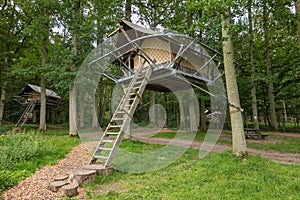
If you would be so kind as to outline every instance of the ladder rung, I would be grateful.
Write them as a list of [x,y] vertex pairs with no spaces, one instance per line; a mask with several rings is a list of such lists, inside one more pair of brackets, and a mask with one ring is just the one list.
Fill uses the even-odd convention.
[[106,140],[108,139],[101,141],[104,143],[112,143],[116,141],[114,140]]
[[133,84],[141,84],[142,82],[143,81],[138,81]]
[[107,159],[109,157],[105,156],[93,156],[94,158],[99,159]]
[[112,120],[116,121],[120,121],[126,119],[124,118],[112,118]]
[[119,135],[119,132],[108,132],[104,135]]
[[123,125],[110,125],[110,128],[119,128]]
[[101,147],[100,147],[97,149],[102,150],[110,151],[114,148]]

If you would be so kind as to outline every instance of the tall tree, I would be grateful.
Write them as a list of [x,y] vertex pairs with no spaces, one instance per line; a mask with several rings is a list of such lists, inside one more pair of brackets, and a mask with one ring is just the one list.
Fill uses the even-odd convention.
[[240,106],[239,94],[236,79],[235,73],[234,54],[234,50],[231,38],[230,30],[231,24],[229,11],[228,7],[222,15],[222,26],[223,48],[223,53],[225,73],[227,93],[230,107],[229,111],[230,111],[231,122],[232,130],[232,138],[233,154],[242,157],[247,153],[246,149],[246,145],[244,131],[242,116]]
[[265,0],[263,2],[263,31],[265,44],[266,54],[266,61],[267,77],[268,89],[269,107],[270,121],[270,125],[272,130],[277,130],[276,114],[275,107],[274,87],[273,82],[273,71],[272,67],[271,54],[269,32],[269,15],[268,11],[269,9],[267,5],[267,1]]
[[298,44],[299,52],[300,50],[300,0],[297,0],[295,4],[296,13],[297,19],[297,30]]
[[253,2],[252,0],[248,0],[248,11],[249,29],[249,36],[250,50],[249,54],[250,54],[251,75],[251,83],[252,89],[251,87],[252,103],[252,114],[254,122],[254,128],[258,130],[259,130],[258,116],[257,105],[257,93],[256,95],[257,88],[256,73],[255,63],[254,56],[254,38],[253,29],[252,10],[252,6]]
[[[46,131],[46,79],[45,75],[42,74],[41,77],[41,93],[40,91],[41,97],[40,112],[40,116],[39,131]],[[44,34],[45,34],[42,41],[42,66],[44,66],[47,64],[48,46],[48,42],[49,38],[48,34],[49,28],[49,20],[46,18],[43,25],[44,30]],[[46,8],[44,13],[48,18],[49,14]]]

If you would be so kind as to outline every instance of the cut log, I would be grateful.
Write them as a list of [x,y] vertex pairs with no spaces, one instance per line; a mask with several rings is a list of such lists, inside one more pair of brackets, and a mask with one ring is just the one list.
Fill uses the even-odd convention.
[[96,170],[79,169],[74,169],[76,170],[72,170],[68,173],[70,173],[70,180],[69,180],[71,183],[74,182],[74,178],[77,182],[79,186],[80,185],[89,182],[93,182],[95,180],[96,174]]
[[66,175],[60,175],[55,177],[54,180],[57,181],[66,181],[68,179],[69,175],[65,174]]
[[51,182],[49,186],[49,189],[54,192],[56,192],[63,186],[67,184],[67,182],[65,181],[53,181],[55,182]]
[[110,167],[105,168],[103,165],[104,164],[88,164],[90,165],[86,165],[81,168],[89,170],[94,170],[96,171],[98,175],[103,176],[107,176],[113,173],[114,172],[114,168]]
[[77,183],[74,183],[66,185],[61,188],[62,194],[63,196],[72,197],[77,195],[78,193],[78,185]]

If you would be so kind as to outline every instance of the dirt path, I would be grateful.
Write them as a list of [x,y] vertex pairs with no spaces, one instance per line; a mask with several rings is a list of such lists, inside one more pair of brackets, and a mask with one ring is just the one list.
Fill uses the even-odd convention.
[[[32,176],[27,178],[11,188],[3,192],[1,198],[3,200],[51,200],[60,199],[60,192],[56,193],[49,190],[48,187],[49,183],[53,180],[55,176],[65,174],[70,170],[78,168],[83,165],[88,164],[90,157],[84,145],[80,144],[80,145],[75,147],[70,153],[66,155],[66,158],[62,159],[58,164],[50,166],[46,166],[39,170],[35,172]],[[85,192],[83,188],[80,188],[79,193],[78,199],[85,199]]]
[[288,137],[300,139],[300,134],[294,133],[288,133],[274,132],[265,132],[266,134],[280,136],[284,137]]
[[[288,164],[300,164],[300,154],[294,153],[284,153],[272,150],[265,150],[257,149],[247,148],[249,154],[252,155],[259,155],[263,157],[269,158],[274,161],[283,163]],[[134,138],[136,139],[143,142],[153,144],[169,144],[172,140],[173,139],[165,138],[143,138],[137,137],[139,138]],[[212,150],[214,152],[220,152],[228,150],[232,150],[230,145],[220,144],[215,144]],[[182,146],[186,146],[191,143],[189,142],[191,141],[183,140],[177,140],[179,141],[174,141],[171,143]],[[196,141],[192,141],[191,148],[198,149],[203,145],[203,142]]]

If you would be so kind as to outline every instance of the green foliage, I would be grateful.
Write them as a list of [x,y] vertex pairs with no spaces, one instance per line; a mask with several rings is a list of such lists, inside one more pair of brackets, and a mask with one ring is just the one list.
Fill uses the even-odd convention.
[[[98,177],[95,182],[86,185],[87,193],[89,199],[182,199],[298,199],[298,194],[299,186],[298,182],[300,177],[300,167],[296,165],[292,166],[275,163],[267,159],[256,156],[250,156],[248,160],[243,162],[229,152],[219,153],[221,154],[211,153],[205,158],[200,160],[198,157],[198,151],[189,149],[182,157],[167,167],[158,171],[141,174],[134,174],[117,172],[107,177]],[[153,147],[149,145],[133,143],[126,143],[127,148],[138,145],[142,148],[152,151]]]
[[[0,136],[0,192],[32,174],[38,169],[47,164],[55,164],[59,160],[63,158],[65,154],[69,152],[79,142],[77,139],[64,136],[56,136],[48,137],[44,135],[39,134],[33,131],[30,131],[26,133],[15,134],[11,134],[4,136]],[[64,129],[64,135],[67,135],[67,131]],[[54,130],[52,134],[54,134]]]

